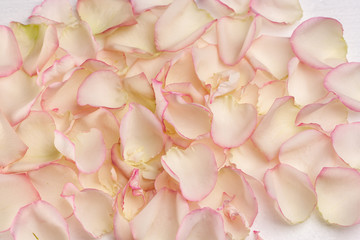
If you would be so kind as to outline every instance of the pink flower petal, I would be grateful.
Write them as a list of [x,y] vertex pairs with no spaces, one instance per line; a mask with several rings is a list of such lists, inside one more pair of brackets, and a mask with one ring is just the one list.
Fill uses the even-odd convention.
[[257,124],[257,113],[255,108],[250,104],[240,104],[232,97],[226,96],[224,97],[217,98],[209,105],[213,114],[213,118],[212,122],[211,133],[213,139],[215,143],[223,147],[228,148],[238,147],[246,141],[250,137],[254,130]]
[[343,37],[343,29],[341,24],[337,20],[329,18],[319,17],[315,17],[307,20],[298,26],[296,30],[293,33],[290,40],[294,51],[299,60],[312,67],[321,69],[325,69],[335,67],[340,64],[346,62],[347,47]]
[[78,104],[82,106],[87,105],[98,107],[119,108],[126,104],[127,100],[127,94],[122,90],[122,86],[120,77],[115,73],[111,71],[97,71],[91,74],[83,81],[78,90],[78,94],[77,96],[78,100]]
[[[124,0],[104,0],[100,2],[95,0],[79,0],[77,3],[77,10],[79,15],[81,19],[87,22],[90,26],[93,34],[97,34],[105,31],[110,28],[113,28],[120,25],[124,25],[128,24],[135,23],[132,10],[131,5],[128,1]],[[98,20],[101,19],[101,21]]]
[[34,239],[50,239],[59,240],[68,239],[69,235],[68,226],[65,220],[57,210],[53,206],[48,203],[44,201],[38,201],[24,207],[20,209],[15,219],[11,228],[11,232],[15,239],[33,240]]
[[224,224],[221,215],[214,210],[209,208],[203,208],[201,209],[197,209],[191,212],[185,216],[178,231],[176,236],[176,240],[195,240],[199,239],[218,240],[225,240]]
[[213,18],[221,18],[229,15],[234,11],[231,8],[219,0],[196,0],[196,5],[197,3],[198,8],[203,9],[209,13],[210,13]]
[[0,65],[0,77],[4,77],[8,76],[12,74],[20,68],[23,62],[22,61],[22,57],[15,37],[12,31],[9,27],[5,26],[0,26],[0,54],[1,52],[0,60],[1,58]]
[[326,135],[318,131],[313,129],[309,129],[301,132],[284,142],[280,149],[279,155],[279,159],[281,163],[287,164],[307,174],[313,183],[323,167],[329,167],[346,166],[346,164],[338,157],[331,144],[331,139]]
[[[156,24],[155,31],[155,40],[156,46],[159,51],[176,51],[181,49],[189,45],[199,38],[211,24],[213,19],[203,10],[198,9],[196,5],[193,0],[174,0],[169,6],[165,12],[160,17]],[[169,22],[173,23],[170,26]]]
[[53,120],[50,115],[46,112],[38,112],[33,111],[29,115],[25,120],[20,123],[17,129],[17,133],[21,139],[29,148],[23,158],[16,162],[8,166],[8,171],[13,172],[25,171],[32,170],[56,160],[61,156],[57,150],[54,145],[54,135],[55,125]]
[[360,98],[358,93],[356,90],[359,83],[360,69],[360,63],[346,63],[337,67],[331,71],[327,75],[324,83],[326,88],[330,91],[335,93],[342,102],[349,108],[355,111],[360,111]]
[[296,124],[300,126],[305,125],[319,126],[323,130],[327,132],[332,132],[337,125],[347,123],[348,111],[347,107],[342,104],[339,100],[336,98],[327,103],[318,103],[310,104],[302,108],[299,112],[296,118]]
[[44,85],[48,85],[54,82],[62,82],[67,72],[68,72],[75,67],[75,62],[73,58],[69,55],[67,55],[56,61],[48,68],[43,72],[41,76],[42,84]]
[[272,198],[276,200],[279,210],[286,220],[293,224],[303,222],[309,217],[316,205],[317,200],[313,185],[307,175],[288,165],[284,164],[279,164],[275,167],[267,171],[264,177],[264,181],[267,192]]
[[45,24],[41,25],[23,25],[19,23],[13,22],[10,25],[13,30],[16,38],[19,44],[20,51],[23,58],[23,68],[25,72],[31,76],[35,75],[39,71],[40,71],[52,56],[53,56],[59,45],[56,28],[52,25],[46,26]]
[[265,86],[261,87],[258,91],[258,99],[257,106],[258,114],[266,114],[269,110],[276,99],[279,98],[283,97],[287,95],[286,87],[286,83],[285,81],[281,81],[275,80],[275,81],[267,83]]
[[293,23],[298,20],[302,18],[302,10],[300,5],[299,0],[251,0],[251,8],[256,12],[273,22],[286,23]]
[[300,62],[297,58],[293,58],[289,63],[288,89],[289,95],[294,97],[296,103],[302,106],[313,103],[318,100],[326,96],[328,93],[323,84],[326,73],[325,71],[321,71],[310,67],[305,64]]
[[130,104],[130,108],[126,115],[122,119],[120,127],[121,149],[124,160],[130,163],[137,164],[142,162],[146,162],[157,155],[163,149],[164,141],[162,126],[160,122],[151,111],[141,105],[137,104]]
[[318,198],[318,208],[323,218],[330,223],[337,224],[343,226],[350,226],[359,223],[360,219],[360,211],[358,211],[360,203],[360,191],[359,187],[360,181],[360,175],[358,171],[354,169],[337,167],[339,168],[323,168],[316,181],[316,191]]
[[[246,54],[246,55],[255,68],[265,70],[272,74],[276,79],[280,80],[284,78],[288,75],[288,64],[289,60],[295,56],[291,48],[290,42],[289,38],[283,37],[278,37],[263,35],[258,38],[252,42],[252,44]],[[273,46],[270,48],[267,46]]]
[[0,232],[5,231],[10,228],[11,224],[19,209],[24,206],[32,202],[40,199],[39,195],[25,174],[0,174],[0,187],[1,191],[0,198],[0,216]]
[[174,0],[130,0],[131,3],[134,11],[136,13],[140,13],[144,11],[152,8],[161,6],[165,6],[171,3]]
[[184,150],[181,150],[175,147],[168,150],[166,154],[162,158],[162,164],[167,173],[180,183],[180,187],[183,195],[187,200],[194,201],[199,201],[209,194],[215,186],[217,177],[217,167],[214,155],[210,148],[202,144],[195,144]]
[[66,184],[63,191],[62,196],[66,197],[72,203],[74,211],[75,216],[80,222],[83,226],[86,231],[96,238],[97,238],[113,230],[113,199],[107,194],[99,190],[95,189],[86,189],[79,191],[74,185],[70,184]]
[[0,127],[1,131],[0,138],[0,168],[6,166],[11,163],[16,161],[24,156],[28,148],[24,143],[19,137],[9,123],[3,114],[0,111]]
[[299,110],[294,104],[293,98],[289,97],[284,97],[282,98],[276,99],[272,106],[268,112],[261,121],[253,133],[252,138],[254,142],[265,154],[268,158],[270,160],[274,158],[277,155],[280,148],[281,144],[301,130],[302,129],[294,125],[296,116]]
[[245,178],[245,174],[243,174],[240,170],[236,170],[228,167],[225,167],[220,170],[218,174],[218,178],[215,186],[211,193],[207,197],[198,203],[202,207],[209,207],[213,209],[220,209],[224,207],[224,204],[229,206],[226,208],[231,208],[232,214],[236,215],[240,215],[244,220],[247,227],[252,225],[257,214],[257,202],[253,192]]
[[359,147],[360,139],[360,124],[358,121],[357,123],[353,123],[341,125],[338,125],[332,133],[331,135],[332,139],[332,143],[335,150],[338,155],[347,163],[353,168],[360,169],[360,145]]
[[30,179],[32,183],[40,194],[42,200],[46,201],[54,206],[61,214],[65,218],[69,217],[73,212],[71,205],[63,198],[60,195],[62,192],[64,185],[69,182],[74,184],[79,185],[77,176],[75,172],[71,168],[58,164],[51,164],[37,170],[31,171],[28,174]]
[[256,30],[254,18],[253,17],[243,18],[235,18],[225,17],[217,21],[218,47],[220,57],[224,63],[229,65],[233,65],[237,63],[244,57],[246,52],[250,46],[255,36],[255,30]]
[[249,8],[250,0],[218,0],[221,2],[232,9],[238,14],[244,14],[248,12]]
[[160,240],[175,239],[176,234],[181,221],[188,212],[189,208],[187,203],[181,196],[181,195],[167,189],[160,190],[141,212],[133,219],[130,223],[131,228],[134,239],[155,239],[155,238]]

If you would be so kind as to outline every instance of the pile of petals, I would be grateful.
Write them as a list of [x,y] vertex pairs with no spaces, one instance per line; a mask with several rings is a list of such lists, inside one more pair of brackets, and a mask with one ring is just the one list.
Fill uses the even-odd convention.
[[297,0],[81,0],[74,6],[66,0],[46,0],[40,5],[35,7],[26,25],[16,22],[0,27],[0,227],[1,235],[15,240],[40,239],[95,239],[111,233],[117,240],[146,239],[166,240],[213,239],[220,240],[243,239],[251,235],[261,240],[261,231],[253,223],[273,210],[287,224],[299,224],[317,211],[327,223],[343,226],[356,225],[360,220],[360,122],[356,122],[360,106],[360,63],[348,63],[346,57],[347,49],[341,24],[332,18],[316,17],[304,21],[287,37],[279,33],[302,18],[302,10]]

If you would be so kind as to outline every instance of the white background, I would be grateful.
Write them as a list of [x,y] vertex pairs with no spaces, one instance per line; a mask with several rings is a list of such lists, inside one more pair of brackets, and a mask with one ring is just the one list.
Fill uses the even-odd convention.
[[[355,240],[360,239],[360,225],[345,228],[326,225],[315,212],[310,219],[301,224],[293,226],[286,225],[276,220],[270,221],[260,221],[255,224],[256,229],[261,231],[260,235],[265,240]],[[348,45],[348,61],[360,61],[360,0],[299,0],[305,13],[302,21],[311,17],[318,16],[332,17],[337,19],[343,24],[344,30],[344,37]],[[0,0],[0,25],[6,25],[11,21],[18,21],[26,24],[26,19],[31,13],[33,7],[41,3],[41,0]],[[114,237],[108,236],[103,239],[111,239]],[[75,0],[70,0],[73,4]]]

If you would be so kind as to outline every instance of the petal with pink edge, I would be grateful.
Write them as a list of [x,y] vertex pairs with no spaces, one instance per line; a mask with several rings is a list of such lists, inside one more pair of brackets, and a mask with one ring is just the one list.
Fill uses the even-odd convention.
[[295,126],[295,119],[297,114],[299,110],[294,104],[294,99],[290,97],[277,98],[270,109],[261,121],[255,130],[252,136],[254,143],[258,146],[261,151],[263,151],[270,161],[277,155],[281,145],[284,142],[291,137],[301,130],[301,128]]
[[338,155],[347,163],[353,168],[360,169],[360,157],[359,159],[360,153],[360,122],[356,122],[354,123],[346,124],[342,125],[338,125],[335,129],[331,134],[333,147]]
[[303,125],[308,125],[319,126],[323,130],[329,133],[332,132],[337,125],[347,123],[348,113],[348,108],[343,104],[336,98],[327,103],[316,103],[307,105],[300,110],[296,118],[296,123],[298,126]]
[[180,224],[185,215],[189,212],[189,208],[188,204],[185,199],[183,199],[181,195],[165,188],[160,190],[141,212],[130,222],[131,229],[134,239],[157,239],[162,240],[175,239],[176,234]]
[[27,240],[40,239],[46,239],[63,240],[69,238],[69,233],[68,226],[65,220],[61,215],[56,209],[55,207],[44,201],[37,201],[20,209],[15,219],[11,228],[11,232],[15,239]]
[[120,129],[121,149],[124,160],[132,164],[138,164],[142,162],[146,162],[160,153],[163,148],[164,142],[164,138],[162,126],[160,122],[152,112],[143,106],[138,104],[130,104],[129,110],[123,118],[120,125]]
[[37,192],[27,176],[24,174],[12,175],[14,174],[0,174],[0,187],[1,191],[0,198],[0,232],[5,231],[10,228],[11,224],[19,209],[24,206],[32,202],[40,199],[40,198]]
[[256,12],[273,22],[286,23],[293,23],[298,20],[302,18],[302,9],[300,5],[299,0],[251,0],[251,8]]
[[[265,70],[270,73],[276,78],[280,80],[284,78],[288,75],[288,62],[295,56],[291,48],[289,38],[285,37],[279,37],[263,35],[253,41],[246,55],[255,68]],[[271,46],[271,48],[268,47]]]
[[329,72],[326,77],[324,84],[326,88],[330,91],[335,93],[338,97],[346,106],[352,110],[360,112],[360,97],[357,90],[360,83],[359,76],[360,78],[360,63],[346,63],[337,67]]
[[199,201],[209,194],[215,186],[217,177],[217,166],[214,154],[210,148],[203,144],[192,144],[189,148],[182,150],[176,147],[170,148],[162,158],[162,164],[167,173],[180,183],[180,187],[183,195],[187,200],[194,201]]
[[200,239],[215,240],[226,240],[224,228],[224,223],[221,215],[214,210],[209,208],[203,208],[194,210],[185,216],[178,231],[176,236],[176,240],[196,240]]
[[130,0],[131,3],[134,11],[136,13],[140,13],[144,11],[152,8],[161,6],[165,6],[171,3],[174,0]]
[[78,104],[82,106],[87,105],[98,107],[119,108],[126,104],[127,100],[127,93],[123,90],[120,77],[115,73],[111,71],[96,71],[88,76],[82,83],[79,88],[77,98]]
[[197,8],[197,7],[193,0],[174,0],[158,20],[155,27],[155,40],[156,46],[159,51],[177,51],[189,45],[198,39],[205,31],[207,27],[211,24],[213,20],[209,14],[203,10]]
[[338,156],[334,150],[331,143],[331,139],[325,134],[319,131],[313,129],[309,129],[301,132],[295,135],[291,138],[284,142],[280,149],[279,155],[279,159],[281,163],[287,164],[297,169],[302,172],[306,173],[310,178],[313,183],[317,176],[323,167],[328,167],[347,166]]
[[198,8],[203,9],[209,13],[210,13],[213,18],[221,18],[229,15],[234,12],[233,11],[230,7],[223,3],[219,0],[196,0],[196,5],[197,3]]
[[0,111],[0,127],[1,131],[0,138],[0,168],[4,167],[13,162],[14,162],[24,156],[28,148],[24,143],[19,137],[9,123],[3,114]]
[[250,0],[218,0],[221,2],[232,9],[234,11],[238,14],[244,14],[248,12],[249,8]]
[[115,26],[130,24],[135,23],[133,15],[132,8],[131,4],[126,0],[104,0],[100,1],[94,0],[79,0],[77,3],[77,10],[79,15],[81,19],[87,22],[90,26],[93,34],[97,34],[105,31],[110,28],[117,27]]
[[232,96],[225,96],[223,97],[215,98],[213,102],[209,106],[213,114],[212,124],[211,129],[211,135],[215,143],[223,147],[228,148],[238,147],[243,143],[250,137],[254,130],[257,124],[257,112],[253,105],[244,103],[240,105]]
[[296,58],[294,58],[289,62],[288,91],[290,96],[293,96],[296,103],[302,106],[313,103],[322,98],[326,96],[328,93],[323,84],[325,77],[326,73],[327,72],[312,68],[305,64],[301,62]]
[[304,173],[286,164],[278,164],[277,166],[267,171],[264,177],[264,182],[267,192],[276,202],[281,213],[286,220],[293,224],[299,223],[305,221],[309,217],[316,205],[317,200],[314,188],[308,176]]
[[107,194],[102,191],[95,189],[85,189],[80,191],[72,184],[70,183],[65,185],[62,194],[62,196],[68,199],[73,206],[75,216],[80,222],[86,231],[90,233],[93,236],[97,238],[113,230],[113,199]]
[[347,47],[343,37],[343,29],[341,24],[337,20],[329,18],[319,17],[314,18],[310,18],[298,26],[293,33],[290,40],[294,52],[299,59],[306,64],[312,67],[320,69],[325,69],[335,67],[340,64],[346,62]]
[[246,52],[250,46],[255,35],[255,30],[256,30],[254,18],[253,17],[241,18],[237,18],[225,17],[217,21],[218,47],[220,57],[224,63],[229,65],[233,65],[240,61],[244,57]]
[[16,71],[20,68],[23,62],[22,61],[22,57],[20,52],[19,47],[13,32],[9,27],[0,25],[0,30],[0,54],[1,52],[0,59],[0,77],[5,77],[10,75]]
[[359,187],[360,181],[360,174],[356,169],[336,167],[338,168],[323,168],[316,181],[316,191],[318,198],[318,208],[322,216],[327,222],[344,226],[350,226],[359,223],[360,219],[360,213],[359,209],[360,203],[360,191]]

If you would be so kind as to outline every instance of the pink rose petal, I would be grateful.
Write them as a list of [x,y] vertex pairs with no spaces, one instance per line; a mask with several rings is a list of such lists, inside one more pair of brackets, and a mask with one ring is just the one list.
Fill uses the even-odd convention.
[[22,61],[22,57],[20,52],[19,47],[13,32],[9,27],[5,26],[0,26],[0,54],[1,52],[0,60],[1,58],[0,65],[0,77],[4,77],[8,76],[12,74],[20,68],[23,62]]

